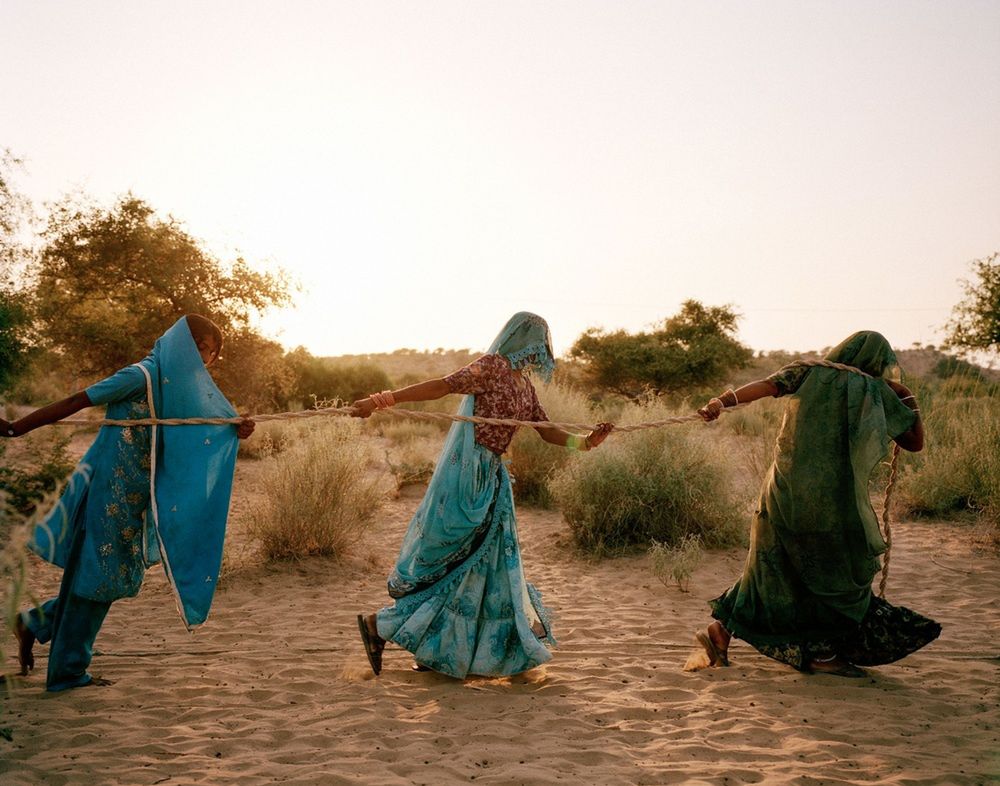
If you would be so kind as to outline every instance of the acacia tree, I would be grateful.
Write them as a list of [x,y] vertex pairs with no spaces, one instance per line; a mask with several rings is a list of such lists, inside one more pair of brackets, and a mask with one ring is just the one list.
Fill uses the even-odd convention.
[[234,354],[234,344],[255,333],[250,327],[251,314],[290,302],[288,277],[283,272],[263,273],[252,270],[241,257],[226,267],[199,245],[174,218],[161,219],[147,203],[129,193],[109,210],[72,196],[54,206],[42,236],[44,244],[34,270],[36,305],[41,331],[46,340],[84,374],[107,374],[142,357],[166,328],[185,313],[201,313],[216,322],[227,335],[227,350]]
[[634,398],[647,391],[672,392],[702,387],[721,382],[729,371],[749,365],[753,352],[735,339],[735,333],[739,317],[730,306],[707,307],[694,299],[683,302],[680,313],[666,319],[652,331],[633,334],[624,331],[606,332],[591,328],[577,340],[569,352],[571,356],[584,362],[587,376],[594,385]]
[[1000,258],[1000,253],[996,252],[989,257],[973,261],[971,267],[978,280],[963,280],[965,297],[953,310],[952,318],[948,325],[949,335],[947,340],[949,345],[963,351],[977,350],[1000,351]]

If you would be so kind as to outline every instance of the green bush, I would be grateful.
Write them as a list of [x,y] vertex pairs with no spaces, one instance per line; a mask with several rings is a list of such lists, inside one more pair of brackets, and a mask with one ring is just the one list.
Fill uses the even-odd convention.
[[[617,554],[658,541],[668,546],[676,546],[688,535],[698,535],[707,547],[727,546],[741,541],[746,524],[745,501],[739,493],[731,462],[713,434],[694,426],[684,424],[620,435],[612,435],[604,445],[568,463],[554,474],[550,487],[579,547],[595,555]],[[627,408],[622,414],[621,423],[666,419],[673,414],[654,402]]]
[[281,452],[265,459],[268,463],[261,485],[264,499],[248,513],[247,530],[250,537],[260,544],[263,557],[268,560],[296,559],[312,555],[339,556],[355,544],[367,530],[385,498],[386,476],[372,469],[376,461],[374,442],[363,434],[360,422],[346,419],[329,420],[311,419],[309,428]]
[[[21,514],[30,515],[41,500],[56,489],[72,472],[74,465],[67,452],[70,436],[64,432],[49,436],[32,434],[22,438],[29,444],[25,454],[33,456],[34,462],[26,467],[0,466],[0,491],[6,498],[7,504]],[[6,450],[6,445],[0,442],[0,459]]]

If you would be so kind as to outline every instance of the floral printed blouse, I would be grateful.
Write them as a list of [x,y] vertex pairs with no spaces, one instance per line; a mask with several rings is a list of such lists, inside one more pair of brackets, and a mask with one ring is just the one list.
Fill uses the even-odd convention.
[[[509,363],[502,355],[488,353],[444,379],[453,393],[471,394],[475,396],[474,415],[478,417],[515,419],[545,422],[548,418],[538,399],[534,388],[525,377],[526,384],[520,385]],[[475,441],[498,455],[505,452],[516,431],[516,427],[484,424],[475,424]]]

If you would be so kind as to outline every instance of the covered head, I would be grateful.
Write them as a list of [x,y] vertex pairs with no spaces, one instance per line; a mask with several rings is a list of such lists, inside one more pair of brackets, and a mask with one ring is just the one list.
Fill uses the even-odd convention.
[[896,356],[890,344],[882,334],[874,331],[860,331],[853,334],[836,346],[825,356],[826,360],[854,367],[876,378],[883,378],[899,381],[901,375]]
[[498,354],[504,356],[514,369],[522,369],[538,375],[545,381],[550,381],[554,368],[554,357],[552,352],[550,331],[546,321],[538,315],[528,312],[518,312],[509,319],[488,350],[489,354]]

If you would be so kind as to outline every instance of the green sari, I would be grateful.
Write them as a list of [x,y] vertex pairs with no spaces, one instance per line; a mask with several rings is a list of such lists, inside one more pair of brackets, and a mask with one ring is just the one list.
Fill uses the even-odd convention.
[[833,652],[854,663],[870,666],[894,661],[935,639],[941,629],[936,623],[876,598],[870,588],[886,545],[868,495],[871,473],[888,452],[890,440],[910,430],[917,418],[884,381],[899,376],[895,353],[879,333],[864,331],[851,336],[827,354],[825,359],[857,368],[871,376],[824,367],[787,367],[768,378],[788,401],[777,443],[775,460],[768,472],[752,526],[749,552],[743,575],[731,589],[710,603],[713,614],[730,632],[765,654],[804,670],[815,656]]

